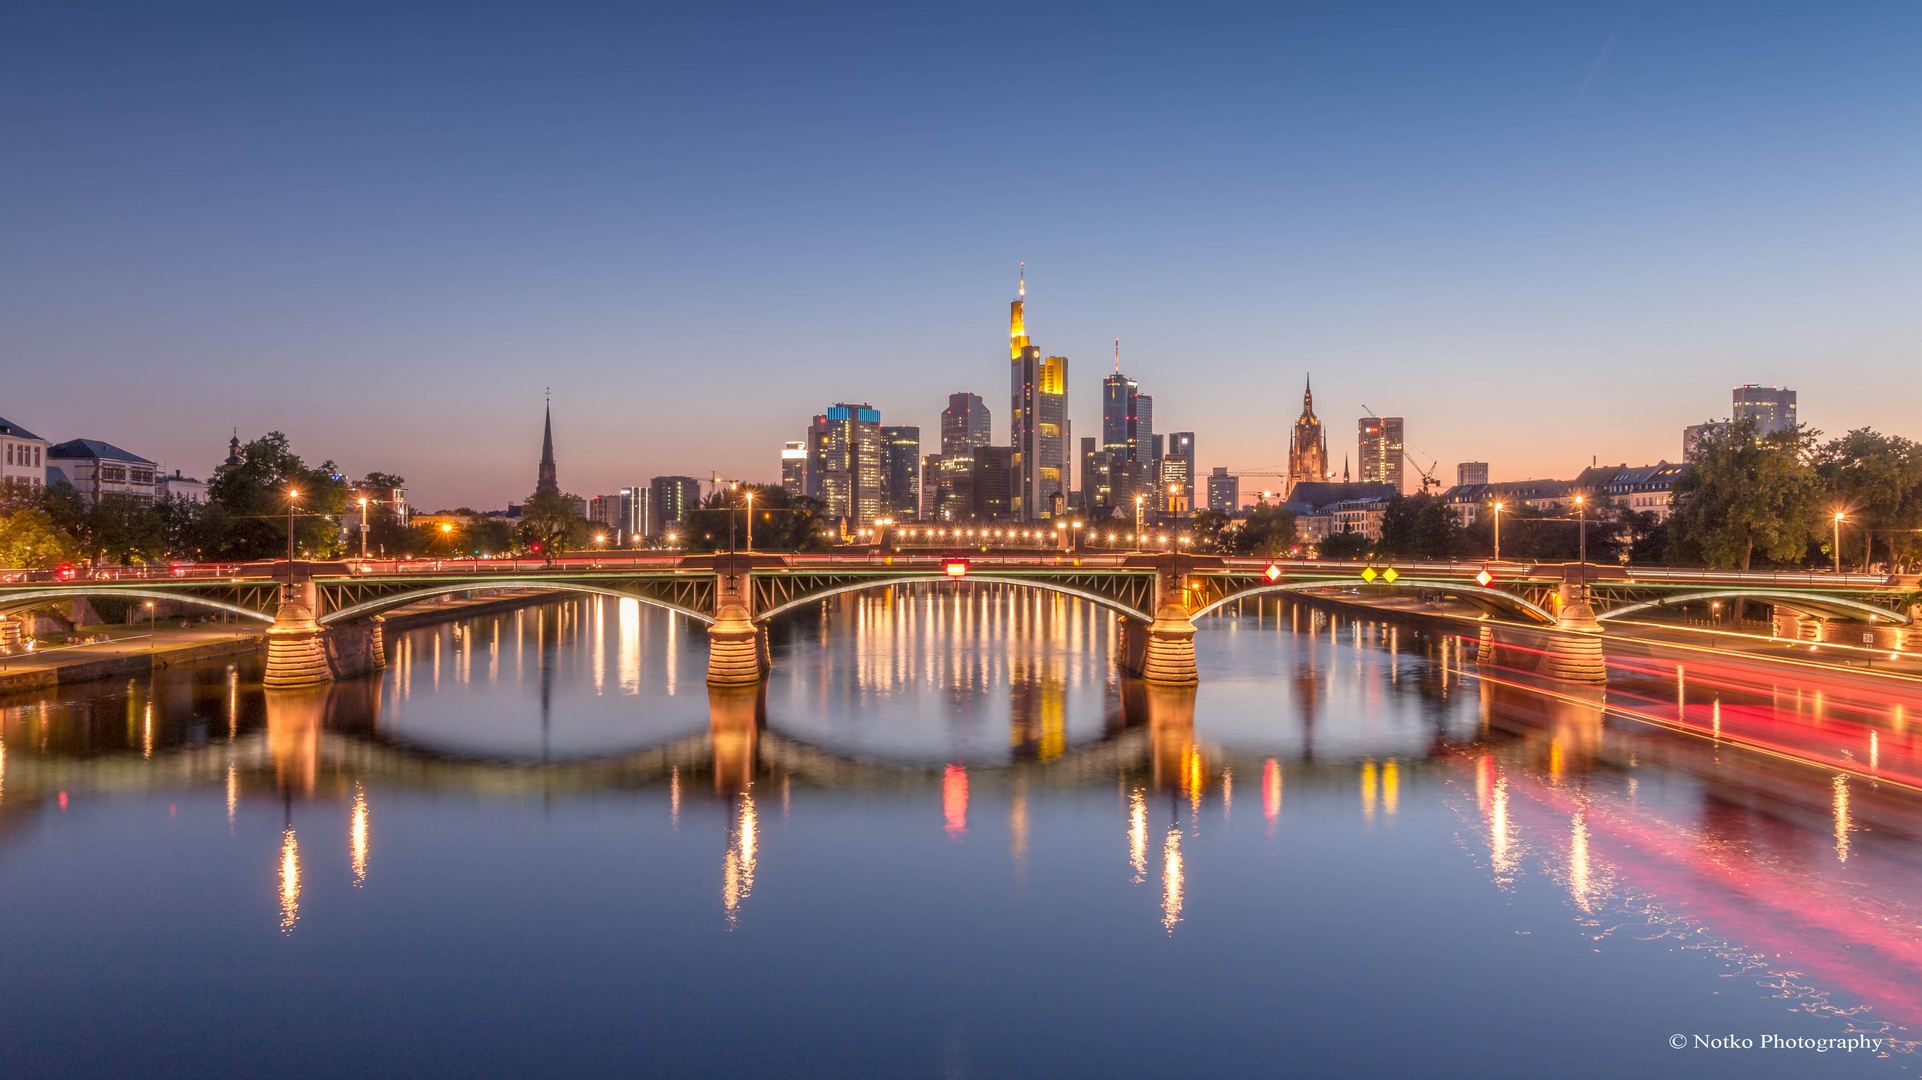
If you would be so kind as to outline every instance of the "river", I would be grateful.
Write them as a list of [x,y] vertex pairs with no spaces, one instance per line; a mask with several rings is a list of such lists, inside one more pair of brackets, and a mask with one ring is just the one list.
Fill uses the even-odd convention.
[[[1653,669],[1607,696],[1483,671],[1462,641],[1294,603],[1202,620],[1197,691],[1162,690],[1115,676],[1111,617],[1083,601],[1018,589],[947,584],[842,596],[777,622],[764,690],[709,694],[701,630],[677,615],[606,597],[551,603],[393,634],[384,672],[312,691],[264,693],[257,661],[208,663],[0,701],[0,1065],[5,1076],[1606,1076],[1914,1075],[1922,1013],[1922,801],[1856,752],[1912,754],[1903,705],[1823,687],[1786,699],[1798,676],[1760,668],[1696,688]],[[1720,727],[1727,715],[1841,748],[1805,757],[1744,744]],[[1873,1050],[1772,1048],[1768,1038],[1878,1040]],[[1635,718],[1635,702],[1670,702],[1699,732]]]

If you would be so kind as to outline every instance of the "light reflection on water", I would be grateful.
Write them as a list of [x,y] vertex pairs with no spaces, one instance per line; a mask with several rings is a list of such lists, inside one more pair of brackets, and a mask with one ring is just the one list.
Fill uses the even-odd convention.
[[[1512,1023],[1546,1025],[1580,1052],[1557,1064],[1563,1076],[1676,1069],[1655,1033],[1723,1026],[1830,1035],[1854,1028],[1901,1040],[1922,1015],[1922,923],[1914,797],[1886,786],[1753,754],[1720,740],[1726,687],[1698,705],[1673,686],[1676,710],[1702,709],[1706,739],[1612,719],[1599,692],[1544,692],[1483,675],[1462,643],[1288,603],[1203,622],[1200,689],[1169,691],[1114,676],[1112,619],[1083,602],[1017,590],[947,587],[840,597],[774,628],[775,673],[760,692],[709,692],[699,630],[630,601],[588,600],[489,615],[396,636],[385,673],[314,690],[263,695],[252,663],[177,669],[121,685],[89,684],[0,704],[0,853],[15,870],[0,896],[0,926],[61,926],[82,894],[118,913],[106,937],[123,964],[197,984],[192,953],[161,955],[129,896],[155,896],[220,918],[190,926],[183,940],[332,986],[402,956],[421,995],[465,993],[484,1017],[534,1008],[552,1033],[622,1021],[577,995],[558,1013],[441,956],[507,948],[498,932],[540,912],[542,950],[513,953],[523,977],[560,986],[583,976],[680,1019],[647,1027],[663,1072],[701,1073],[699,1004],[730,1016],[731,1051],[769,1071],[795,1049],[790,1013],[828,1008],[848,1038],[809,1044],[839,1071],[869,1071],[916,1050],[921,1015],[965,1015],[969,1054],[993,1075],[1244,1070],[1284,1050],[1307,1071],[1341,1071],[1338,1031],[1362,1014],[1391,1049],[1452,1045],[1492,1073],[1532,1073],[1498,1035]],[[50,975],[91,970],[79,936],[23,942],[0,928],[15,987],[79,1007],[105,984]],[[1045,1069],[1005,1047],[1038,1044],[1026,1024],[923,981],[935,969],[1051,1015],[1079,1056]],[[1172,978],[1218,1030],[1235,1032],[1199,1050],[1147,1002]],[[760,942],[724,990],[686,974],[747,941]],[[1430,1017],[1433,1000],[1502,1001],[1499,1017]],[[538,1046],[489,1034],[489,1062],[539,1063]],[[228,1003],[242,1029],[286,1020],[245,995]],[[1695,1074],[1757,1075],[1778,1065],[1700,1060]],[[1833,701],[1777,691],[1789,714],[1823,717]],[[1236,774],[1259,787],[1259,813],[1233,814]],[[1584,1008],[1513,986],[1568,986]],[[651,960],[603,969],[601,958],[639,950]],[[951,1063],[954,1026],[927,1035]],[[57,1042],[51,1061],[73,1062],[79,1043]],[[476,1051],[443,1041],[439,1062]],[[230,1072],[261,1064],[235,1049]]]

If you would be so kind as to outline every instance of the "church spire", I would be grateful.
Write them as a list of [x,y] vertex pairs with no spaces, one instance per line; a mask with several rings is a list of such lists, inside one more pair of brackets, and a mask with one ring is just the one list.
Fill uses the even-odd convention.
[[536,492],[558,492],[557,472],[553,451],[551,420],[551,393],[545,411],[543,443]]

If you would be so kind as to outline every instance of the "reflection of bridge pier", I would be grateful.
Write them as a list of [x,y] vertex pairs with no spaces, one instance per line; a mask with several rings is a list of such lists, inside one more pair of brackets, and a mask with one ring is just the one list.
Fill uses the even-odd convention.
[[766,722],[766,691],[764,685],[724,686],[710,684],[708,691],[714,783],[717,793],[732,794],[745,791],[752,785],[757,771],[759,738]]

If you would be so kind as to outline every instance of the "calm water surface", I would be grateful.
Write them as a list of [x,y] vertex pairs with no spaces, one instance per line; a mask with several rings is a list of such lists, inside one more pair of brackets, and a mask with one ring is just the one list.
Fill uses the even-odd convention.
[[[205,665],[4,702],[0,772],[0,1072],[7,1076],[784,1075],[831,1076],[1737,1076],[1914,1075],[1922,997],[1921,802],[1892,786],[1605,714],[1600,697],[1521,686],[1417,631],[1289,606],[1206,621],[1196,642],[1204,683],[1186,694],[1115,678],[1110,618],[1080,601],[982,587],[845,596],[775,627],[775,671],[762,693],[709,694],[699,628],[650,608],[596,597],[397,634],[384,674],[308,692],[263,694],[256,663]],[[1884,1038],[1884,1052],[1670,1049],[1671,1035],[1839,1037]],[[1827,716],[1818,701],[1797,725],[1885,723]],[[1898,708],[1879,738],[1911,741]],[[1628,691],[1654,701],[1677,690],[1649,681]]]

